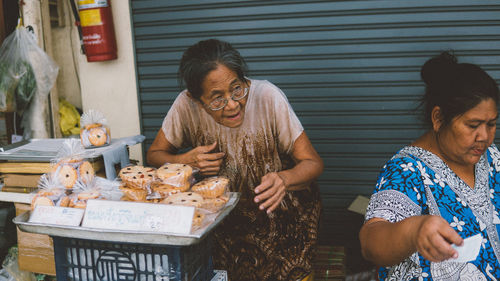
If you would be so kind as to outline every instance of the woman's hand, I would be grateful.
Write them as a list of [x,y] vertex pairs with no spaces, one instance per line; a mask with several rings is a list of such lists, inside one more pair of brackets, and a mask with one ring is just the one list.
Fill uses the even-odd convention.
[[395,223],[389,222],[381,218],[371,218],[362,226],[359,237],[363,256],[368,260],[379,266],[389,266],[397,264],[404,260],[416,252],[420,253],[425,259],[434,262],[440,262],[452,258],[456,258],[458,254],[451,244],[459,245],[463,245],[463,240],[451,226],[442,217],[433,215],[419,215],[417,216],[412,216]]
[[454,229],[450,226],[446,220],[439,216],[430,215],[428,216],[423,216],[419,224],[415,229],[412,239],[417,251],[426,259],[433,262],[440,262],[452,258],[458,258],[458,253],[450,244],[463,245],[463,240]]
[[256,187],[253,191],[258,195],[254,198],[254,202],[258,203],[262,202],[259,206],[260,210],[267,210],[266,212],[269,214],[277,208],[283,199],[285,195],[286,189],[285,183],[281,177],[279,176],[277,172],[269,173],[262,177],[261,184]]
[[217,147],[217,142],[214,142],[213,144],[205,146],[199,146],[186,153],[185,157],[188,159],[187,164],[189,164],[200,169],[200,174],[204,176],[210,176],[219,174],[220,167],[223,161],[225,154],[224,152],[210,153],[212,151]]

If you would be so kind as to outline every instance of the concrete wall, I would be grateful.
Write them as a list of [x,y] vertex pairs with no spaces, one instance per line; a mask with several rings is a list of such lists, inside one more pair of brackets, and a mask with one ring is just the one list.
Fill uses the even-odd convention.
[[[112,11],[118,49],[118,59],[104,62],[87,62],[86,58],[80,51],[79,40],[77,30],[73,25],[74,20],[68,2],[62,0],[64,16],[72,22],[61,28],[53,28],[57,55],[56,61],[62,63],[58,86],[60,92],[59,96],[64,97],[73,104],[85,110],[92,109],[101,111],[107,118],[113,139],[140,134],[140,129],[135,69],[129,6],[129,1],[123,0],[112,0]],[[130,158],[142,161],[142,150],[141,145],[130,146]]]
[[74,23],[74,19],[71,13],[70,6],[68,1],[59,1],[60,8],[63,25],[60,27],[52,27],[52,37],[53,53],[54,59],[60,66],[57,82],[58,93],[60,98],[63,98],[78,108],[82,109],[82,100],[80,86],[79,71],[77,67],[77,61],[80,50],[79,39],[76,27]]

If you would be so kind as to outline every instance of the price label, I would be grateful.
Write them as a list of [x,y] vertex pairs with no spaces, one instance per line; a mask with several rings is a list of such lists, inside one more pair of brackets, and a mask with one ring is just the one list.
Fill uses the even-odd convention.
[[83,227],[130,231],[146,231],[167,233],[186,234],[190,233],[194,211],[194,207],[171,205],[119,201],[93,200],[88,200],[87,206],[82,224]]
[[30,217],[29,222],[38,223],[59,225],[72,226],[79,226],[81,222],[84,213],[84,209],[71,208],[51,206],[36,206]]

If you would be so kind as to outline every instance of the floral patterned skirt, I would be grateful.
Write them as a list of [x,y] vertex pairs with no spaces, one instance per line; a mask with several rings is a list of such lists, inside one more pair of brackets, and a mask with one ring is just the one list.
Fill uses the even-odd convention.
[[317,239],[318,225],[321,209],[318,186],[311,186],[311,190],[288,192],[279,208],[269,215],[258,209],[258,204],[254,203],[251,198],[242,198],[234,210],[215,231],[215,242],[213,246],[214,262],[214,268],[226,270],[230,280],[244,281],[299,280],[312,271],[313,250]]

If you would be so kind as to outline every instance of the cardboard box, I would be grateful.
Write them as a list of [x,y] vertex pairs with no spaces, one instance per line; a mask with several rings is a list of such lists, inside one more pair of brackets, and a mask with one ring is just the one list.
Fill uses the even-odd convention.
[[[17,228],[18,249],[18,260],[19,268],[22,270],[54,276],[56,275],[53,244],[52,238],[47,235],[36,234],[24,232]],[[16,216],[30,210],[30,204],[15,203],[16,211]]]
[[41,174],[4,174],[3,176],[4,186],[13,187],[37,187],[39,181],[41,176]]

